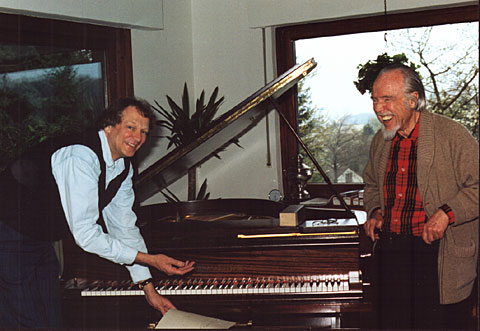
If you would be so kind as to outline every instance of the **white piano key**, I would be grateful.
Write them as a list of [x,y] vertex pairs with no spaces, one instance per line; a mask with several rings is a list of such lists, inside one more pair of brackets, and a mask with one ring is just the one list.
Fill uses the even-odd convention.
[[321,290],[322,292],[326,292],[328,291],[328,287],[326,282],[324,280],[321,284]]
[[337,282],[334,282],[332,286],[332,290],[333,292],[337,292],[339,291],[339,287]]
[[331,282],[328,282],[327,287],[327,292],[332,292],[333,291],[333,287]]

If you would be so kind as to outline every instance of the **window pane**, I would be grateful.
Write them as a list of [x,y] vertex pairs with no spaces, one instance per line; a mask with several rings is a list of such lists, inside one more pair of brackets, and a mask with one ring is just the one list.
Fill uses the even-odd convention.
[[27,147],[40,142],[49,137],[71,132],[78,132],[91,125],[105,106],[106,95],[105,62],[105,52],[82,49],[69,49],[63,48],[14,45],[2,44],[0,48],[0,138],[2,142],[0,150],[2,157],[0,165],[0,170],[11,160]]
[[[416,64],[425,86],[429,110],[449,116],[463,124],[478,140],[478,22],[432,26],[432,27],[402,29],[389,31],[386,35],[382,32],[362,33],[320,38],[303,39],[295,41],[296,61],[300,63],[313,57],[318,64],[314,72],[305,78],[299,86],[298,101],[298,122],[300,134],[333,183],[362,183],[361,175],[368,159],[368,152],[371,139],[380,126],[373,113],[369,92],[361,94],[354,84],[358,79],[359,66],[369,61],[376,61],[377,56],[386,53],[390,56],[404,53],[410,61]],[[310,182],[324,182],[316,170]],[[309,163],[308,157],[305,162]]]

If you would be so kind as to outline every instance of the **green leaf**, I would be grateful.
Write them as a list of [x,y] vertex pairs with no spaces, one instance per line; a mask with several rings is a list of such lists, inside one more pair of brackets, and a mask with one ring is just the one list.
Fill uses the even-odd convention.
[[207,183],[207,179],[205,179],[201,186],[196,198],[196,200],[207,200],[210,194],[211,193],[206,193]]
[[[172,147],[184,147],[197,139],[207,131],[215,122],[215,117],[220,107],[224,100],[224,96],[218,99],[219,88],[216,87],[209,98],[208,104],[205,106],[205,92],[203,89],[195,104],[195,111],[190,117],[190,107],[188,87],[185,82],[183,90],[181,106],[174,101],[170,96],[166,96],[169,109],[164,108],[154,99],[153,109],[163,118],[156,121],[156,125],[169,131],[169,135],[163,134],[158,137],[168,138],[167,150]],[[210,193],[206,193],[206,178],[197,195],[198,199],[208,199]],[[168,201],[178,199],[171,192],[167,193],[162,193]],[[215,152],[214,156],[219,158],[217,153],[224,150],[224,147]]]
[[415,70],[420,67],[412,62],[409,62],[407,56],[403,53],[390,56],[386,53],[384,53],[377,56],[376,60],[372,61],[372,60],[367,61],[364,65],[360,64],[357,66],[358,72],[358,80],[353,82],[358,91],[363,95],[367,91],[371,93],[373,84],[379,72],[386,66],[392,64],[404,64],[409,66]]
[[176,196],[176,195],[167,188],[164,189],[168,192],[166,194],[163,190],[161,191],[160,191],[165,198],[168,203],[173,203],[182,201]]

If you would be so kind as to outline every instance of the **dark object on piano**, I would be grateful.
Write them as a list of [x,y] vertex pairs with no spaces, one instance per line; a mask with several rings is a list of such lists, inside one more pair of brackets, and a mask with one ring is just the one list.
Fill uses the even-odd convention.
[[[350,210],[324,210],[307,208],[305,218],[310,219],[342,219],[346,222],[333,225],[314,227],[279,227],[279,214],[287,205],[283,203],[256,199],[220,199],[214,200],[172,203],[143,206],[137,209],[139,227],[151,253],[162,253],[178,259],[196,261],[196,270],[181,278],[169,277],[155,270],[151,270],[160,293],[166,295],[179,309],[261,328],[268,326],[312,327],[369,327],[367,313],[371,311],[369,300],[365,300],[365,288],[360,267],[360,229]],[[77,328],[143,328],[162,316],[147,305],[141,292],[128,281],[129,275],[125,268],[71,246],[66,255],[64,301],[65,326]],[[197,141],[185,147],[173,151],[140,174],[135,182],[138,198],[144,200],[184,175],[190,167],[200,164],[255,125],[274,105],[274,101],[315,67],[316,63],[311,60],[296,66],[251,96],[220,118],[213,127]]]

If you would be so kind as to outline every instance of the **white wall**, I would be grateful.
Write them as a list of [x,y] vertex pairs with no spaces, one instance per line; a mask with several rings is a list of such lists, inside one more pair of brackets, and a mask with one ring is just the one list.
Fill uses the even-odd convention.
[[[204,89],[208,97],[217,85],[221,95],[226,97],[221,112],[229,110],[274,77],[273,26],[365,16],[384,13],[384,0],[134,0],[0,0],[0,11],[26,14],[43,17],[63,18],[76,21],[117,26],[132,27],[133,64],[135,94],[151,101],[156,100],[166,107],[165,95],[169,95],[175,100],[180,100],[184,82],[188,83],[191,100],[196,98]],[[266,124],[264,120],[240,140],[244,150],[232,145],[221,155],[222,159],[212,159],[199,168],[199,185],[207,177],[211,197],[240,197],[265,198],[271,189],[280,187],[280,154],[278,140],[278,119],[273,115],[268,115],[273,165],[266,167]],[[421,9],[470,4],[477,4],[476,1],[444,0],[408,0],[396,1],[388,0],[387,5],[389,12],[402,12]],[[145,167],[166,153],[165,142],[155,142],[145,149],[151,153],[143,161],[140,167]],[[183,179],[169,187],[182,198],[186,198],[186,181]],[[146,202],[150,203],[164,200],[158,195]],[[262,35],[262,27],[265,27],[265,44]],[[266,55],[266,69],[263,58],[264,46]]]
[[[368,16],[384,13],[384,0],[246,0],[248,8],[248,19],[251,27],[277,26],[287,24],[294,24],[357,17]],[[407,12],[420,9],[428,9],[448,7],[454,6],[478,4],[478,1],[452,0],[387,0],[387,13],[394,13]]]
[[[192,36],[191,0],[176,0],[174,1],[164,1],[163,8],[163,23],[163,29],[158,31],[132,30],[132,54],[134,78],[134,89],[136,95],[145,99],[152,103],[156,101],[165,108],[169,108],[165,95],[172,97],[179,104],[185,81],[191,90],[190,94],[194,93],[194,84]],[[141,171],[166,153],[167,140],[151,137],[141,151],[139,167]],[[182,199],[186,199],[186,179],[182,179],[168,187]],[[148,202],[158,202],[159,197],[155,197]],[[152,136],[160,133],[157,129]]]
[[162,11],[163,0],[55,0],[0,0],[0,12],[11,13],[16,13],[33,16],[55,18],[67,20],[100,24],[119,27],[128,27],[144,29],[159,29],[163,27],[162,14],[159,19],[157,13]]
[[[211,92],[215,86],[219,86],[221,95],[225,96],[225,102],[221,109],[222,113],[230,109],[257,90],[265,85],[263,58],[263,46],[262,29],[251,29],[248,22],[248,8],[245,1],[237,1],[209,0],[209,1],[192,1],[193,22],[194,76],[196,92],[200,93],[201,89],[205,89],[207,93]],[[238,197],[256,197],[267,198],[268,192],[279,185],[277,171],[280,167],[277,154],[272,153],[273,166],[267,166],[266,124],[262,121],[246,135],[239,140],[243,149],[231,144],[225,152],[220,154],[221,160],[213,158],[199,169],[198,180],[201,184],[204,178],[208,179],[209,191],[213,197],[233,198]],[[275,117],[270,114],[270,139],[275,139]],[[268,81],[273,77],[272,70],[270,65]],[[272,140],[271,146],[275,145],[277,140]]]

